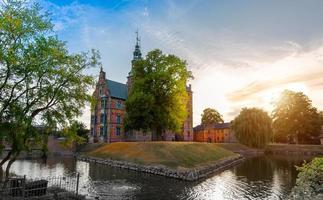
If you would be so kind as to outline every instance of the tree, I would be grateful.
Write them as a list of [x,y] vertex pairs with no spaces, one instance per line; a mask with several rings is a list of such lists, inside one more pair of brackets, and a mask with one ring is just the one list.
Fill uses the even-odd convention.
[[297,181],[296,179],[296,184],[292,190],[291,196],[290,194],[291,199],[299,200],[304,199],[316,199],[318,200],[323,198],[323,158],[314,158],[311,162],[307,163],[305,162],[301,167],[297,167],[298,172],[299,170]]
[[132,84],[129,96],[126,102],[126,107],[125,126],[126,130],[133,130],[152,131],[153,135],[153,140],[160,140],[162,133],[166,130],[171,130],[177,132],[181,129],[184,121],[187,115],[186,106],[188,98],[188,95],[186,91],[186,82],[192,77],[191,73],[187,70],[186,62],[182,60],[174,55],[166,55],[157,49],[148,53],[145,59],[135,61],[131,72],[132,78]]
[[215,109],[209,108],[207,108],[203,110],[203,114],[200,116],[202,116],[201,120],[201,124],[204,125],[212,124],[217,123],[223,123],[224,121],[221,114],[217,111]]
[[71,147],[75,145],[76,151],[80,151],[79,150],[82,146],[82,145],[87,143],[89,139],[88,132],[89,134],[89,131],[84,123],[74,120],[76,121],[72,121],[69,127],[66,127],[59,132],[61,136],[66,137],[66,139],[62,144],[67,147]]
[[312,106],[311,100],[307,96],[301,92],[296,92],[285,90],[281,95],[279,100],[276,103],[275,108],[273,111],[273,116],[274,140],[277,142],[291,142],[288,140],[295,140],[296,143],[306,143],[311,142],[314,138],[318,136],[320,132],[320,117],[318,112],[316,108]]
[[[87,130],[85,124],[79,121],[74,121],[70,124],[72,125],[66,130],[72,130],[72,134],[76,133],[76,135],[72,142],[74,141],[78,141],[79,144],[83,144],[88,142],[89,138],[88,134],[89,132],[88,128]],[[67,135],[65,134],[64,134],[62,135]]]
[[321,127],[323,126],[323,111],[320,111],[319,114],[319,119]]
[[239,142],[248,146],[253,147],[260,148],[264,148],[270,141],[272,137],[272,120],[266,111],[261,110],[263,109],[253,108],[243,108],[238,116],[234,120],[232,125],[235,135]]
[[41,141],[42,136],[36,128],[37,124],[45,124],[47,131],[59,127],[68,127],[71,121],[82,114],[82,109],[91,97],[88,92],[93,83],[93,77],[84,74],[84,70],[90,67],[98,65],[99,54],[95,51],[77,54],[70,54],[67,49],[65,42],[60,41],[54,34],[49,16],[35,3],[27,3],[20,1],[8,0],[0,5],[0,93],[0,139],[11,146],[11,150],[2,161],[1,164],[9,160],[6,170],[7,175],[11,165],[15,160],[21,151],[28,151],[37,143]]

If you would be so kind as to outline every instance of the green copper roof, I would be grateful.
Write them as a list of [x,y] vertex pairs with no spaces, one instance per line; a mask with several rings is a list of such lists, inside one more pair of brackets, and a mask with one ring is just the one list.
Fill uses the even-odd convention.
[[116,82],[108,79],[106,82],[108,88],[110,92],[111,97],[122,99],[127,99],[127,85],[122,83]]

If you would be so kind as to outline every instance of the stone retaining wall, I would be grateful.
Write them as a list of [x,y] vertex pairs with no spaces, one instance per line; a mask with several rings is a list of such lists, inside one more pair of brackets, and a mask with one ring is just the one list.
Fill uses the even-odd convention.
[[310,151],[294,150],[266,150],[265,153],[267,155],[293,155],[310,156],[321,156],[323,155],[323,151]]
[[312,156],[322,156],[323,154],[323,146],[319,145],[305,145],[287,144],[270,144],[272,145],[268,145],[265,150],[265,154],[269,154],[288,155],[293,155]]
[[194,181],[199,179],[204,178],[214,173],[222,171],[235,165],[239,163],[245,159],[241,156],[240,155],[221,160],[201,167],[197,167],[192,169],[174,169],[168,168],[164,166],[155,166],[143,165],[125,161],[121,161],[109,159],[105,159],[94,157],[85,156],[79,155],[76,159],[83,161],[104,164],[112,167],[116,167],[126,169],[158,175],[189,181]]

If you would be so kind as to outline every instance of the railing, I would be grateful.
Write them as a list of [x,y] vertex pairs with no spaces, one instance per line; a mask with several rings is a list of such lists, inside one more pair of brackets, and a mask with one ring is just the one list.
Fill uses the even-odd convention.
[[14,199],[12,200],[19,199],[27,199],[31,197],[36,197],[48,195],[57,195],[58,193],[63,194],[70,196],[72,195],[79,196],[80,178],[80,173],[75,173],[67,176],[53,177],[42,178],[36,179],[26,179],[26,176],[22,177],[18,177],[10,178],[6,181],[0,182],[0,199]]

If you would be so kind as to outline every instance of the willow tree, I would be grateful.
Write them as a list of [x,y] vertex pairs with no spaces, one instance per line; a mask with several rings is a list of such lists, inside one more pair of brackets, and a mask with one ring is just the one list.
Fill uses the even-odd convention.
[[272,137],[272,120],[266,111],[261,110],[263,109],[253,108],[243,108],[238,116],[234,120],[232,125],[235,135],[239,142],[246,145],[250,147],[263,148],[271,141]]
[[322,124],[320,115],[316,108],[312,106],[312,103],[308,96],[307,96],[301,92],[296,92],[285,90],[281,95],[278,101],[276,102],[274,111],[273,112],[273,116],[274,140],[280,142],[288,142],[288,139],[295,139],[295,142],[305,143],[310,142],[320,134],[320,129]]
[[[1,4],[0,11],[0,118],[0,129],[1,141],[10,145],[11,149],[2,161],[1,166],[5,161],[9,160],[6,171],[7,175],[10,167],[21,151],[29,151],[42,136],[40,131],[37,131],[37,124],[45,125],[47,132],[56,127],[65,127],[69,126],[69,122],[81,115],[82,109],[90,98],[88,91],[93,83],[93,77],[84,74],[84,70],[92,66],[97,65],[98,53],[95,51],[77,54],[70,54],[67,49],[65,42],[59,40],[52,30],[53,26],[48,15],[41,14],[45,12],[36,4],[9,0]],[[68,136],[78,139],[77,134],[69,134]]]
[[188,97],[186,86],[188,79],[192,77],[191,73],[187,70],[186,62],[182,60],[174,55],[166,55],[157,49],[148,53],[145,59],[135,61],[131,72],[132,78],[132,83],[129,96],[126,102],[126,107],[125,126],[127,130],[134,130],[151,131],[153,134],[153,140],[161,140],[162,133],[166,130],[171,130],[178,133],[180,131],[187,116],[187,112],[186,108]]
[[218,123],[223,123],[224,121],[222,115],[216,110],[212,108],[207,108],[203,110],[203,114],[200,116],[202,117],[201,120],[201,124],[204,125]]

